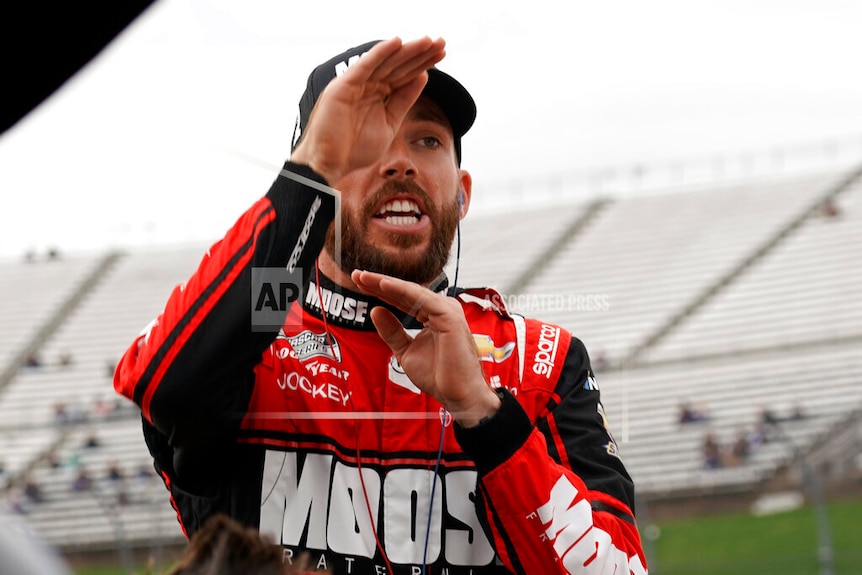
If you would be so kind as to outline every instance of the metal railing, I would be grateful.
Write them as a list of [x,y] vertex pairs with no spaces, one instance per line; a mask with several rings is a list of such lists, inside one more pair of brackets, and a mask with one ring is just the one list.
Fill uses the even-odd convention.
[[490,211],[505,210],[525,204],[549,203],[556,201],[586,201],[603,196],[622,197],[664,193],[766,177],[839,169],[852,166],[862,161],[862,135],[852,135],[793,144],[652,162],[641,162],[525,176],[500,180],[476,180],[470,208],[477,211]]

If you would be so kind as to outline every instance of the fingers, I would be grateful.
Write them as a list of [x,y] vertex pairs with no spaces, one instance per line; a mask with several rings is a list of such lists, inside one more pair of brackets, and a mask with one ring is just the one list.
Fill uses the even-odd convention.
[[447,298],[439,297],[428,289],[417,284],[389,276],[368,271],[354,270],[350,277],[360,290],[376,297],[415,317],[422,323],[427,323],[440,316],[447,314],[449,310]]
[[441,38],[433,42],[426,38],[431,43],[426,47],[426,42],[422,42],[418,45],[406,44],[399,53],[398,58],[394,57],[390,58],[376,70],[375,75],[370,79],[375,80],[384,78],[395,87],[411,82],[416,76],[423,73],[443,59],[445,55],[444,42]]
[[388,84],[393,89],[398,89],[414,81],[417,76],[422,74],[445,56],[445,41],[441,38],[433,40],[427,36],[404,44],[398,37],[378,43],[347,71],[355,82]]
[[395,354],[396,358],[400,358],[404,350],[408,347],[413,339],[408,335],[399,321],[389,310],[379,306],[372,309],[370,316],[375,327],[379,335]]
[[418,99],[427,82],[428,77],[426,72],[422,72],[421,75],[415,77],[412,82],[394,91],[389,95],[389,99],[386,106],[386,112],[389,122],[394,125],[400,124],[407,115],[409,111]]

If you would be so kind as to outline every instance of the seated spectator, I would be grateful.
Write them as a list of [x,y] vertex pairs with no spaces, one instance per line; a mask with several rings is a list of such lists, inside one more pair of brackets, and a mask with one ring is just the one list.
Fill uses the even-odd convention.
[[73,357],[71,353],[67,351],[62,351],[58,357],[58,364],[61,368],[65,368],[71,366],[73,362]]
[[16,485],[11,484],[6,487],[4,498],[4,505],[8,512],[15,514],[23,515],[27,513],[27,510],[24,502],[25,498],[23,491]]
[[840,217],[841,213],[841,210],[832,198],[827,198],[821,205],[821,213],[824,218],[829,219],[834,219]]
[[767,425],[772,425],[778,423],[780,419],[773,411],[766,407],[762,407],[760,411],[759,417],[761,422]]
[[767,424],[761,420],[756,422],[753,428],[748,433],[747,437],[750,449],[755,449],[768,442],[768,433]]
[[91,429],[88,434],[84,441],[84,447],[90,449],[99,447],[101,444],[101,442],[96,431]]
[[80,467],[72,483],[72,487],[73,491],[80,492],[89,491],[92,487],[92,479],[85,468]]
[[44,499],[44,495],[40,486],[31,479],[27,479],[24,484],[24,494],[28,501],[35,503],[41,503]]
[[703,458],[705,469],[716,469],[723,466],[722,452],[719,444],[712,432],[705,433],[703,444]]
[[56,424],[63,426],[71,423],[71,416],[64,402],[56,402],[54,405],[54,419]]
[[748,458],[751,451],[751,447],[749,442],[748,433],[743,430],[739,431],[735,440],[730,449],[728,460],[729,465],[742,465]]
[[145,464],[139,465],[136,473],[136,477],[140,479],[147,480],[153,476],[153,472],[151,468]]
[[95,401],[93,408],[93,413],[97,418],[104,419],[110,418],[116,410],[116,402],[108,400],[104,398],[100,398]]
[[801,420],[805,418],[805,413],[801,405],[796,404],[791,411],[789,418],[790,420],[795,421]]
[[53,449],[46,454],[45,458],[50,467],[54,469],[61,467],[62,463],[59,458],[57,454],[55,449]]
[[119,467],[118,463],[114,460],[110,462],[106,471],[106,476],[109,480],[114,481],[122,480],[125,477]]
[[81,454],[76,450],[72,450],[68,455],[64,464],[67,469],[76,474],[81,466]]
[[155,473],[152,467],[146,464],[140,464],[129,478],[132,485],[132,489],[133,493],[139,494],[157,485],[162,486],[161,481],[158,481]]
[[127,488],[126,479],[124,474],[121,470],[116,460],[112,460],[109,464],[105,472],[106,488],[107,492],[113,495],[117,503],[121,505],[126,505],[129,501],[129,496]]
[[25,367],[32,368],[37,368],[41,366],[42,362],[37,352],[34,351],[29,353],[25,358],[24,363]]
[[599,374],[607,370],[610,366],[609,362],[607,358],[606,353],[603,348],[599,348],[593,357],[591,361],[593,372]]
[[695,408],[688,402],[683,402],[679,408],[679,415],[678,420],[680,424],[704,422],[710,420],[705,410],[701,408]]

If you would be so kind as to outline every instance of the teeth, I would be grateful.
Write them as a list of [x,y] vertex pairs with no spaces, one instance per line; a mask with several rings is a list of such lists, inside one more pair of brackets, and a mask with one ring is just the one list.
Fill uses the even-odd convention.
[[387,213],[412,213],[418,216],[421,214],[418,204],[414,201],[409,199],[401,200],[392,200],[384,204],[379,211],[377,215],[383,215]]
[[407,225],[411,224],[416,223],[417,219],[412,216],[388,216],[384,218],[386,222],[391,224],[398,225]]

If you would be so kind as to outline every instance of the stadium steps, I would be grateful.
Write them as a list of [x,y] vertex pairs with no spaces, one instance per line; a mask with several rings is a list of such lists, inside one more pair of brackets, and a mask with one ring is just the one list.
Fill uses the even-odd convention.
[[[52,451],[64,465],[57,469],[41,456],[46,447],[32,448],[33,465],[28,476],[42,486],[47,500],[29,505],[25,521],[56,546],[66,550],[112,549],[121,544],[146,545],[184,539],[161,480],[157,477],[141,433],[140,413],[135,405],[116,394],[112,386],[110,364],[117,360],[138,334],[159,313],[172,290],[190,275],[208,247],[202,245],[179,248],[126,251],[43,344],[42,351],[51,357],[65,350],[72,352],[73,362],[66,366],[49,366],[19,372],[0,399],[0,428],[3,438],[26,433],[37,427],[54,434],[57,428],[66,430],[69,437]],[[129,502],[118,505],[104,476],[109,464],[116,461],[129,480]],[[72,467],[85,466],[96,480],[95,488],[81,494],[70,489]],[[82,449],[83,439],[94,430],[102,441],[97,449]],[[67,407],[70,422],[58,427],[54,408],[61,403]]]
[[[862,452],[862,407],[859,407],[831,426],[825,433],[811,441],[805,446],[792,445],[809,466],[817,471],[820,477],[828,479],[859,475],[859,463]],[[784,465],[779,467],[768,485],[764,487],[764,491],[783,488],[788,481],[792,482],[799,467],[794,461],[789,461]],[[786,438],[786,431],[782,425],[776,438],[790,440]]]
[[[579,235],[577,241],[569,242],[524,291],[525,307],[517,306],[513,311],[545,319],[566,327],[585,343],[593,356],[603,355],[611,366],[618,364],[631,350],[662,325],[686,302],[690,301],[780,229],[786,221],[807,206],[843,173],[831,172],[766,178],[689,191],[617,199],[601,211]],[[542,295],[551,295],[555,306],[542,306]]]
[[[647,366],[634,370],[609,372],[601,379],[602,396],[610,426],[619,443],[621,453],[643,496],[649,500],[674,498],[732,490],[749,491],[763,488],[793,460],[786,443],[771,440],[756,450],[744,465],[715,470],[704,470],[701,449],[705,433],[712,432],[722,446],[729,446],[740,432],[747,432],[755,428],[762,407],[768,406],[781,417],[801,406],[804,418],[787,423],[785,428],[794,445],[811,453],[825,453],[823,444],[843,428],[862,403],[862,357],[854,343],[839,346],[825,345],[788,352],[776,350],[733,360],[723,358],[693,363]],[[709,422],[682,425],[678,422],[679,405],[686,401],[707,406]]]
[[803,226],[808,221],[820,213],[824,204],[828,201],[834,201],[842,194],[853,187],[862,177],[862,165],[859,165],[843,178],[817,197],[799,213],[789,221],[770,238],[745,257],[739,260],[737,264],[668,318],[665,323],[646,336],[643,341],[633,348],[621,363],[628,368],[635,368],[644,355],[672,333],[680,325],[717,296],[721,292],[740,278],[751,268],[759,263]]
[[[112,250],[100,258],[94,268],[85,275],[78,285],[73,289],[59,305],[57,309],[36,330],[5,365],[0,373],[0,394],[17,375],[25,364],[27,358],[32,354],[39,355],[44,342],[60,327],[86,296],[116,263],[120,257],[120,253]],[[37,286],[31,284],[32,288]]]
[[[776,195],[766,188],[765,200],[756,199],[759,187],[718,200],[712,194],[664,202],[640,197],[633,208],[626,199],[603,206],[587,218],[591,204],[530,208],[492,218],[464,220],[463,279],[486,280],[510,290],[527,267],[551,255],[554,264],[570,271],[550,288],[538,277],[530,289],[562,290],[597,273],[603,279],[576,290],[601,290],[631,278],[612,304],[622,309],[618,317],[610,312],[593,316],[603,335],[630,330],[636,335],[623,343],[640,342],[657,324],[652,317],[664,320],[734,266],[807,205],[836,179],[833,174],[800,191],[790,190],[782,206],[767,212]],[[743,492],[766,485],[790,460],[786,449],[774,442],[757,451],[745,466],[706,471],[700,464],[700,448],[707,426],[679,427],[676,423],[678,400],[683,396],[708,405],[713,416],[710,426],[726,444],[739,428],[755,422],[758,405],[769,404],[783,410],[799,399],[810,416],[791,433],[798,443],[817,452],[825,438],[847,421],[847,413],[861,402],[862,366],[852,353],[860,341],[856,336],[814,341],[801,339],[807,330],[797,326],[800,335],[784,346],[751,347],[693,362],[642,363],[628,374],[611,370],[599,378],[610,424],[640,491],[651,498],[689,493]],[[90,402],[98,394],[113,394],[104,366],[106,358],[116,358],[164,303],[170,289],[186,275],[205,250],[204,246],[187,255],[178,253],[126,254],[46,344],[45,350],[54,353],[72,346],[76,361],[70,369],[25,370],[0,399],[11,411],[0,410],[0,424],[9,413],[23,413],[27,422],[51,423],[51,406],[57,398]],[[50,495],[44,507],[34,508],[27,519],[63,548],[110,548],[118,542],[117,520],[123,520],[120,539],[145,544],[155,536],[182,538],[163,486],[155,474],[141,437],[139,416],[115,421],[92,421],[106,440],[98,452],[87,450],[83,457],[98,477],[115,457],[127,473],[144,463],[149,469],[148,483],[136,489],[131,504],[113,507],[100,490],[83,496],[69,490],[68,475],[41,462],[31,470]],[[89,424],[83,424],[59,447],[64,457],[73,458]],[[623,308],[630,296],[642,293],[649,297],[633,303],[644,309],[654,302],[658,309],[651,317]],[[586,222],[577,231],[578,241],[551,248],[577,220]],[[717,222],[724,202],[740,202],[753,201],[730,213],[727,221]],[[842,308],[857,298],[850,282],[836,295]],[[678,222],[662,214],[680,208],[680,233],[661,235]],[[592,240],[568,262],[563,252],[586,240]],[[571,329],[577,336],[582,316],[569,316]],[[752,227],[744,237],[733,226]],[[688,248],[693,255],[670,259]],[[716,224],[710,221],[699,213],[710,211]],[[529,314],[557,321],[543,313]],[[709,239],[692,237],[702,231]],[[780,290],[770,297],[787,297]],[[603,232],[589,239],[599,226]]]
[[48,453],[59,445],[62,440],[62,434],[56,428],[39,426],[34,428],[4,429],[0,435],[0,454],[4,468],[4,472],[0,478],[0,484],[11,485],[27,475],[34,466]]
[[71,363],[65,366],[45,365],[38,369],[22,370],[9,384],[0,400],[0,426],[54,425],[56,417],[56,407],[65,406],[68,420],[79,421],[98,416],[100,412],[109,411],[116,416],[131,410],[135,405],[115,393],[112,384],[113,367],[121,355],[145,326],[159,313],[174,286],[186,279],[205,251],[204,246],[186,249],[133,251],[123,254],[119,259],[43,344],[41,349],[46,355],[55,356],[65,351],[73,357]]
[[512,280],[504,289],[505,294],[519,294],[528,287],[536,277],[541,269],[548,265],[558,256],[565,245],[576,240],[579,235],[599,213],[612,202],[607,198],[599,198],[591,202],[570,221],[568,225],[564,226],[558,235],[549,242],[546,246],[517,277]]
[[[25,518],[28,525],[53,545],[66,551],[112,549],[119,545],[147,546],[159,539],[181,542],[184,538],[170,504],[164,486],[153,470],[152,462],[142,439],[139,418],[96,422],[70,427],[66,439],[55,451],[60,466],[55,467],[44,461],[35,466],[29,475],[42,489],[45,501],[29,504]],[[79,469],[86,470],[93,482],[90,489],[77,493],[70,485]],[[125,478],[119,481],[107,479],[107,471],[112,462],[118,465]],[[99,446],[86,447],[86,440],[95,430],[99,441]],[[121,504],[119,496],[122,491],[126,498]]]
[[857,296],[862,290],[862,252],[859,247],[862,236],[862,180],[842,193],[839,217],[816,217],[809,220],[742,277],[708,302],[641,358],[641,363],[667,363],[677,361],[699,361],[701,357],[722,355],[733,357],[757,352],[769,347],[780,347],[790,352],[823,342],[835,345],[862,341],[862,303]]
[[606,202],[599,200],[586,203],[565,203],[548,206],[532,206],[497,214],[478,214],[464,219],[460,225],[460,238],[453,249],[446,270],[449,280],[461,287],[487,286],[495,288],[505,296],[517,296],[512,288],[524,283],[526,276],[525,270],[529,269],[536,274],[537,267],[544,265],[549,254],[556,253],[558,244],[566,241],[566,233],[582,233],[588,221],[594,219]]

